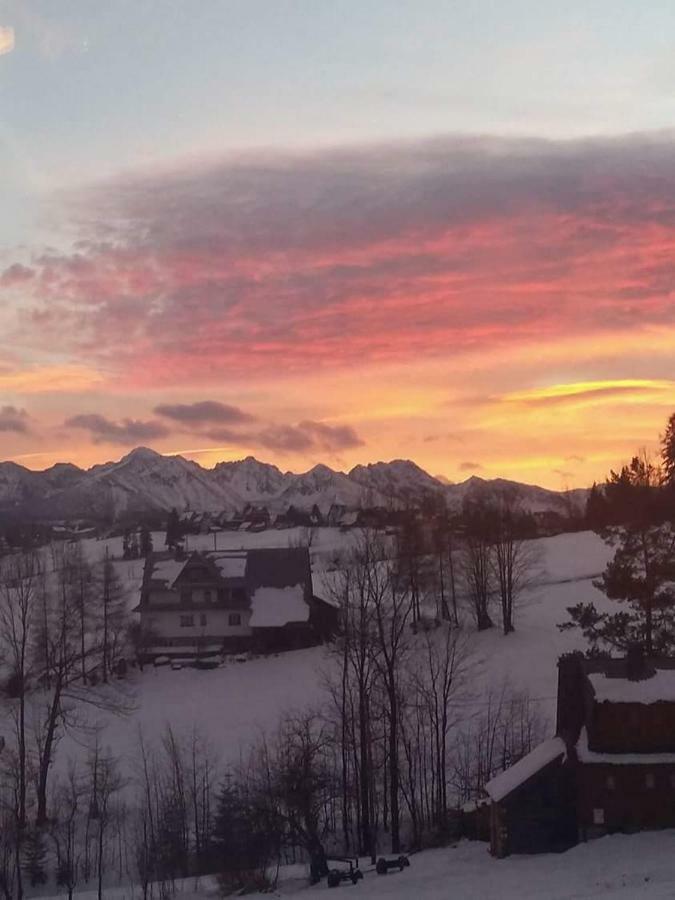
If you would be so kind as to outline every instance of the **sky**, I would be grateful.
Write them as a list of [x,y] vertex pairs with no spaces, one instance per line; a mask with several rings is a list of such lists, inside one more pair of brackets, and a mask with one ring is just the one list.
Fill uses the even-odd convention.
[[342,469],[380,459],[407,458],[451,480],[500,476],[562,489],[599,481],[642,447],[655,452],[675,403],[675,3],[623,0],[553,2],[414,0],[123,0],[107,4],[79,0],[0,0],[0,456],[38,470],[64,460],[84,466],[119,457],[138,444],[188,456],[205,465],[250,454],[297,472],[322,462]]

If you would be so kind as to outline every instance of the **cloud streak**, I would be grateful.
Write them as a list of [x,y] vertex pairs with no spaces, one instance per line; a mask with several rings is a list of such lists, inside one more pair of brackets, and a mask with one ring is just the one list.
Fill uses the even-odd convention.
[[99,414],[80,414],[67,419],[64,424],[65,428],[85,430],[95,444],[103,443],[130,446],[135,444],[158,439],[168,436],[169,430],[161,422],[127,419],[117,422]]
[[29,432],[29,418],[27,412],[23,409],[19,409],[10,405],[6,405],[0,408],[0,432],[13,432],[17,434],[25,434]]
[[129,177],[98,186],[70,199],[67,214],[80,223],[81,238],[70,254],[47,252],[5,269],[6,291],[22,289],[32,300],[31,325],[44,342],[62,341],[73,356],[116,367],[126,381],[137,385],[208,384],[231,378],[269,377],[281,367],[288,374],[438,356],[547,341],[674,327],[675,307],[671,294],[675,273],[675,138],[666,135],[595,141],[555,142],[476,138],[459,138],[308,154],[244,156],[168,174]]
[[604,403],[614,399],[647,398],[662,395],[675,397],[675,381],[644,379],[624,379],[620,380],[596,381],[554,385],[548,387],[516,392],[502,396],[500,402],[525,407],[551,407],[555,406]]
[[188,404],[161,404],[154,408],[155,414],[171,420],[177,423],[188,426],[217,425],[235,425],[249,423],[255,420],[255,417],[234,406],[217,401],[201,401]]

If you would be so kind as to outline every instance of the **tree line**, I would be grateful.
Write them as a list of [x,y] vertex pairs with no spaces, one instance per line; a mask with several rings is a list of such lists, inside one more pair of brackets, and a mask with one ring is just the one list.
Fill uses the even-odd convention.
[[94,565],[85,558],[81,543],[53,545],[48,552],[17,553],[0,559],[0,665],[4,747],[0,759],[0,796],[3,821],[0,842],[0,888],[9,899],[24,897],[24,872],[29,870],[32,881],[39,880],[38,871],[46,840],[54,765],[60,741],[67,732],[88,733],[91,717],[101,713],[122,714],[132,708],[132,698],[117,676],[118,660],[126,645],[126,594],[108,555]]
[[594,484],[589,494],[586,519],[614,552],[603,573],[594,583],[595,587],[620,606],[615,611],[600,611],[594,602],[576,604],[568,609],[570,619],[559,627],[564,630],[578,629],[587,641],[589,655],[623,653],[636,649],[648,656],[672,654],[675,650],[675,413],[669,419],[662,437],[660,458],[653,458],[643,450],[617,471],[612,470],[603,485]]

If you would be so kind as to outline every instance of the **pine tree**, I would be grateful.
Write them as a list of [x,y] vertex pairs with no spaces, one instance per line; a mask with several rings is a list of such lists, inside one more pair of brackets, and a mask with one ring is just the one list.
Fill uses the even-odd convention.
[[664,475],[664,481],[671,486],[675,486],[675,412],[669,418],[664,436],[662,438],[662,450],[661,454],[663,463]]
[[667,653],[675,649],[675,530],[663,502],[661,471],[644,456],[637,456],[618,473],[612,472],[605,486],[604,495],[608,503],[610,521],[621,523],[605,527],[601,532],[606,543],[616,549],[602,576],[593,584],[610,599],[626,604],[627,609],[615,613],[598,611],[594,603],[580,603],[568,609],[571,620],[559,626],[561,630],[580,629],[590,646],[590,653],[608,652],[614,649],[625,652],[632,646],[639,646],[647,655]]
[[137,532],[135,530],[130,534],[129,547],[129,559],[138,559],[139,555],[139,545]]
[[609,524],[608,519],[608,505],[604,495],[603,488],[594,482],[589,492],[586,504],[585,515],[586,526],[595,532],[599,532]]
[[182,539],[183,534],[179,516],[177,511],[174,507],[169,514],[167,522],[165,544],[171,549],[175,549]]
[[140,536],[140,544],[139,548],[140,556],[144,558],[151,554],[153,551],[153,544],[152,535],[148,527],[144,525],[141,529]]

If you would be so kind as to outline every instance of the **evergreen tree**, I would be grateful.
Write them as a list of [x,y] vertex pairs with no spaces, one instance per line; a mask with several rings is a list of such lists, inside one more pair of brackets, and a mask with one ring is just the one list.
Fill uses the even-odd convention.
[[604,496],[607,500],[610,520],[619,523],[602,529],[601,533],[606,542],[616,550],[600,579],[593,584],[610,599],[625,603],[628,609],[617,612],[599,612],[594,603],[580,603],[568,609],[571,619],[559,627],[563,630],[579,628],[589,643],[591,653],[607,652],[615,649],[624,652],[632,646],[638,646],[648,655],[671,652],[675,647],[675,529],[667,517],[661,487],[661,471],[643,456],[637,456],[618,473],[612,472],[605,486]]
[[664,436],[662,438],[662,450],[661,454],[663,463],[664,475],[664,481],[671,486],[675,486],[675,412],[669,417]]
[[129,542],[129,559],[138,559],[140,550],[139,549],[139,545],[138,536],[135,530],[131,532]]
[[144,558],[151,554],[153,551],[153,544],[152,535],[149,528],[145,525],[141,528],[140,535],[140,544],[139,548],[140,556]]
[[183,536],[183,532],[179,516],[177,511],[174,507],[169,514],[166,529],[166,537],[165,544],[171,549],[175,549],[180,543]]
[[608,519],[608,505],[604,495],[603,488],[594,482],[589,492],[586,504],[585,515],[586,526],[595,532],[599,532],[609,524]]
[[229,888],[246,886],[256,872],[263,877],[267,866],[278,851],[281,825],[274,813],[274,799],[258,785],[236,784],[229,776],[226,783],[222,788],[215,817],[213,833],[214,849],[223,886]]

